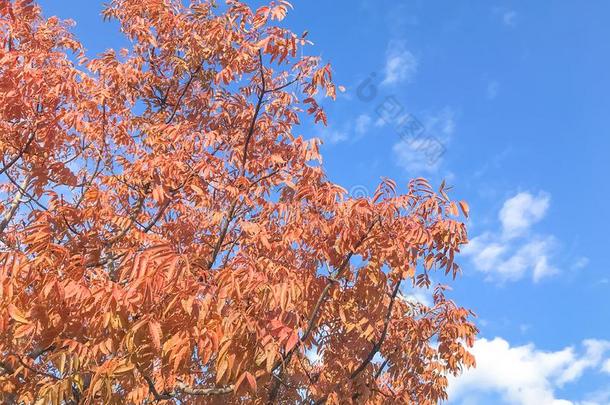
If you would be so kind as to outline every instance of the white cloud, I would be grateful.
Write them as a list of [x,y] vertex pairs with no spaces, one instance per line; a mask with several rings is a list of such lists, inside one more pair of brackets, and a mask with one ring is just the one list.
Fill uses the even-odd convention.
[[511,198],[506,201],[500,211],[499,216],[503,229],[504,235],[508,237],[518,236],[529,230],[532,225],[539,221],[545,216],[550,204],[550,197],[547,193],[541,192],[536,196],[526,192],[522,192]]
[[436,114],[430,115],[424,117],[424,125],[427,132],[435,134],[440,137],[446,139],[453,135],[455,131],[455,114],[454,110],[448,107],[445,107]]
[[410,82],[416,74],[418,67],[418,61],[414,54],[406,49],[406,43],[403,41],[398,41],[394,40],[389,43],[386,52],[386,60],[384,70],[384,79],[382,82],[383,85],[388,85],[397,84],[405,82]]
[[[404,137],[393,146],[393,151],[396,158],[396,163],[412,175],[417,176],[426,173],[431,173],[435,172],[440,168],[447,144],[450,142],[455,130],[455,112],[450,108],[446,107],[437,113],[425,116],[421,122],[424,130],[414,136]],[[396,120],[400,122],[410,115],[406,114],[403,118]]]
[[542,278],[555,274],[558,270],[553,267],[549,264],[549,256],[554,243],[553,237],[548,237],[544,239],[536,239],[529,241],[517,250],[515,254],[505,261],[499,264],[497,271],[507,279],[520,279],[530,268],[532,271],[532,278],[534,282],[538,282]]
[[609,359],[605,361],[602,367],[602,370],[606,373],[610,374],[610,359]]
[[576,358],[558,377],[557,382],[559,386],[579,379],[587,369],[599,367],[603,360],[605,355],[610,349],[610,341],[588,339],[582,342],[585,349],[584,355],[579,358]]
[[364,135],[369,129],[372,123],[372,119],[369,115],[365,114],[361,114],[356,118],[355,123],[355,130],[356,134],[360,135]]
[[486,233],[474,238],[464,247],[463,252],[465,255],[472,256],[472,260],[476,268],[484,272],[492,272],[505,253],[508,249],[508,247],[500,243],[494,241],[493,237],[490,233]]
[[325,143],[334,144],[345,141],[349,138],[348,131],[344,131],[339,129],[329,127],[325,127],[320,134],[320,139],[322,139]]
[[414,304],[421,304],[430,308],[433,304],[433,290],[424,288],[412,287],[414,288],[405,294],[401,291],[399,298]]
[[440,165],[440,159],[436,157],[443,146],[434,138],[425,138],[423,139],[414,141],[408,140],[404,140],[397,143],[393,146],[393,152],[397,158],[397,164],[408,172],[416,176],[425,173],[429,173],[436,172]]
[[538,235],[531,232],[532,226],[544,218],[550,205],[550,195],[542,191],[536,195],[526,192],[522,192],[505,201],[499,213],[500,230],[495,232],[486,232],[473,238],[463,250],[464,255],[468,256],[477,270],[487,274],[487,280],[512,281],[520,280],[531,272],[531,278],[535,282],[557,273],[558,269],[551,264],[552,253],[556,250],[557,242],[555,237],[551,235]]
[[357,141],[370,129],[373,124],[373,119],[367,114],[361,114],[352,122],[345,122],[341,125],[331,125],[321,128],[318,137],[327,144],[333,145],[350,140],[351,141]]
[[513,347],[506,340],[497,337],[493,340],[481,339],[476,341],[472,351],[476,359],[477,367],[466,371],[458,377],[449,377],[449,393],[450,403],[477,404],[476,396],[482,394],[498,394],[506,403],[525,405],[573,405],[577,403],[564,399],[557,398],[557,390],[566,384],[579,380],[586,370],[599,369],[603,360],[603,356],[610,350],[610,342],[599,340],[587,340],[583,342],[584,350],[577,351],[573,346],[552,352],[539,350],[532,344]]
[[463,249],[463,253],[470,257],[476,269],[487,274],[489,280],[512,281],[521,280],[530,270],[534,283],[545,277],[555,274],[558,270],[550,264],[550,257],[556,245],[555,238],[551,236],[541,237],[535,236],[519,244],[512,241],[503,239],[492,233],[486,233],[472,239],[468,245]]

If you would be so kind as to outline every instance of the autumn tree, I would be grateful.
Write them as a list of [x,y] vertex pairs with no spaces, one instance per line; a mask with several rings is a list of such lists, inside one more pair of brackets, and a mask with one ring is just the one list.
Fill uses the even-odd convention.
[[311,116],[315,122],[327,123],[318,101],[321,96],[336,97],[331,68],[314,57],[301,56],[309,40],[275,24],[292,8],[285,0],[254,9],[236,0],[220,5],[205,0],[113,0],[104,8],[103,18],[117,20],[132,46],[88,60],[80,43],[70,33],[70,22],[44,17],[32,0],[0,1],[0,322],[0,400],[6,404],[241,403],[405,403],[432,404],[446,397],[447,376],[475,364],[467,350],[477,332],[469,312],[445,297],[443,285],[435,287],[430,307],[404,298],[411,287],[431,288],[430,272],[440,271],[454,276],[460,271],[453,258],[468,238],[461,217],[467,214],[467,205],[450,201],[443,187],[436,191],[423,179],[412,180],[400,192],[393,181],[384,179],[372,197],[354,199],[324,175],[316,139],[297,136],[300,120]]

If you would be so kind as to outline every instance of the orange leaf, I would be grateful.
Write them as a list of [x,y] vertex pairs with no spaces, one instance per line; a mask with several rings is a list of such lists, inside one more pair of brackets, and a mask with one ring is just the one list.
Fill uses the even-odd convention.
[[257,388],[257,384],[256,379],[251,373],[247,372],[245,372],[246,378],[253,392],[256,392]]
[[13,304],[9,304],[8,308],[8,312],[9,314],[15,321],[26,324],[30,323],[30,321],[26,318],[25,314],[14,305]]
[[458,203],[462,211],[466,217],[469,217],[469,206],[465,201],[461,201]]
[[299,338],[297,333],[295,332],[297,331],[292,331],[292,332],[285,345],[286,352],[291,350],[296,346],[299,341]]
[[149,321],[148,324],[149,333],[150,335],[155,349],[160,350],[161,348],[162,330],[160,324],[156,321]]

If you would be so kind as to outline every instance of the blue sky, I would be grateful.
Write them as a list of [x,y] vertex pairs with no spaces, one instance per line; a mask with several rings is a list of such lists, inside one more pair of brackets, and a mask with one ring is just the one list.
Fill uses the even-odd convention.
[[[329,128],[302,126],[302,135],[323,137],[324,166],[332,179],[357,195],[374,190],[381,176],[391,177],[404,186],[411,177],[425,176],[436,186],[444,179],[454,187],[452,197],[467,200],[472,208],[468,231],[473,242],[460,258],[464,275],[455,285],[453,295],[458,303],[476,310],[482,335],[475,348],[480,368],[451,383],[452,404],[610,404],[610,336],[608,295],[610,284],[606,254],[610,221],[607,211],[610,191],[606,176],[610,171],[610,42],[610,3],[600,0],[583,3],[572,1],[475,1],[363,0],[319,1],[293,0],[294,10],[284,22],[296,32],[307,30],[315,46],[309,50],[332,63],[336,81],[347,88],[334,103],[328,104]],[[101,22],[101,2],[74,0],[41,0],[46,14],[77,20],[75,32],[92,54],[125,44],[114,24]],[[401,120],[416,120],[426,131],[417,139],[399,136]],[[405,290],[404,295],[426,300],[426,293]],[[398,116],[387,113],[388,103],[403,110]],[[363,97],[365,88],[370,91],[374,85],[375,97]]]

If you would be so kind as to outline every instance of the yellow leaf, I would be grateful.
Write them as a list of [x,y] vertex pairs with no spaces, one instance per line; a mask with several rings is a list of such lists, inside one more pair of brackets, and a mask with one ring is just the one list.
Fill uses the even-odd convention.
[[58,369],[62,375],[64,372],[66,357],[65,353],[62,353],[60,356]]
[[127,363],[120,365],[114,369],[114,373],[115,375],[119,374],[123,374],[128,372],[134,369],[134,365],[129,363]]
[[30,323],[30,322],[26,317],[24,313],[18,309],[15,305],[11,304],[9,304],[8,308],[8,312],[9,314],[15,321],[26,324]]
[[227,369],[228,365],[227,361],[223,357],[220,361],[217,368],[216,379],[216,383],[218,383],[221,381],[224,374]]

